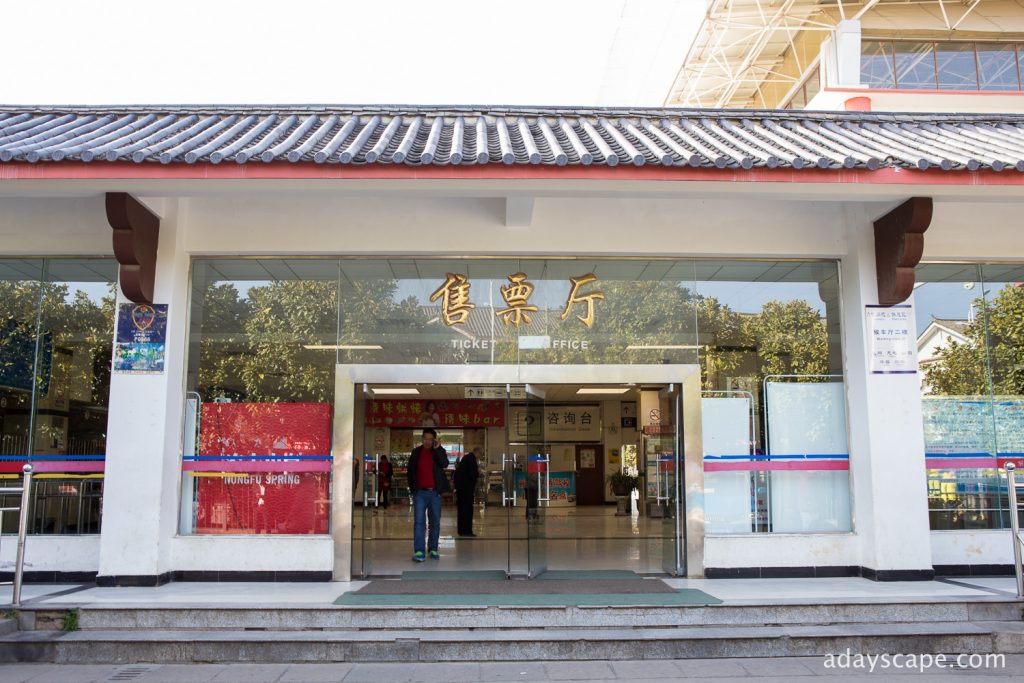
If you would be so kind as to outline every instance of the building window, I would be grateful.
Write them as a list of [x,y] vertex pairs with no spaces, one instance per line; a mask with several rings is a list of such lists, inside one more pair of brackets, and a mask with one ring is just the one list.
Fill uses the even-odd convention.
[[[193,297],[191,306],[184,452],[182,466],[182,505],[180,525],[183,533],[216,534],[328,534],[335,352],[338,342],[339,312],[359,314],[339,305],[339,271],[337,261],[266,259],[237,260],[197,260],[193,266]],[[381,298],[367,291],[365,298],[347,294],[372,311]]]
[[938,85],[939,89],[948,90],[972,90],[978,88],[978,70],[977,57],[974,43],[957,43],[938,43],[935,47],[935,57]]
[[891,42],[875,41],[863,41],[861,55],[861,80],[868,88],[877,88],[890,89],[895,87],[895,76],[893,54],[893,46]]
[[840,333],[840,312],[837,264],[833,263],[696,262],[695,296],[699,302],[698,323],[704,393],[702,402],[705,484],[705,514],[708,534],[765,532],[843,532],[851,530],[848,445]]
[[701,368],[704,389],[706,496],[712,533],[849,531],[851,527],[845,405],[840,352],[838,269],[835,262],[569,259],[200,259],[193,266],[181,524],[183,533],[288,534],[327,533],[335,364],[694,364]]
[[782,109],[787,109],[800,110],[805,109],[810,102],[821,90],[821,80],[820,67],[816,66],[808,75],[806,79],[797,87],[787,101],[779,107]]
[[1010,526],[1006,481],[998,469],[1005,460],[1024,458],[1024,267],[1018,265],[974,264],[925,264],[918,268],[915,302],[917,317],[930,517],[932,530],[996,529]]
[[867,88],[913,90],[950,90],[955,91],[988,90],[1020,91],[1019,62],[1022,53],[1021,45],[1013,43],[979,43],[968,41],[919,42],[884,40],[864,40],[861,46],[861,81]]
[[978,68],[980,76],[980,89],[985,90],[1019,90],[1019,80],[1016,45],[1010,44],[977,43]]
[[[35,470],[28,529],[30,533],[91,534],[99,532],[106,440],[111,354],[114,320],[114,286],[117,265],[112,259],[0,259],[0,476],[10,484],[20,481],[22,465],[31,461]],[[1,505],[12,508],[20,504],[20,496],[0,496]],[[16,531],[16,514],[4,518],[3,533]]]

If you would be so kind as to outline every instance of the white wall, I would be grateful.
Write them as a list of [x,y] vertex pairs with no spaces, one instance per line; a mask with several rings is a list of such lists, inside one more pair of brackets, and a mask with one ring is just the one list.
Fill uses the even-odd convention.
[[783,534],[705,535],[705,566],[717,568],[742,567],[806,567],[835,566],[862,566],[861,545],[857,534],[827,534],[805,535]]
[[934,565],[969,565],[992,564],[1011,565],[1013,561],[1012,537],[1009,529],[1003,530],[958,531],[931,531],[932,560]]
[[97,195],[83,197],[0,197],[0,255],[7,257],[16,256],[113,255],[112,231],[106,219],[103,195]]
[[486,198],[360,197],[308,195],[203,197],[190,200],[186,248],[192,254],[381,254],[399,251],[404,254],[486,254],[547,255],[556,254],[677,255],[734,256],[742,253],[763,256],[838,256],[843,250],[840,207],[837,203],[739,202],[733,198],[709,199],[683,199],[537,198],[530,227],[505,227],[503,200]]
[[195,571],[207,570],[250,571],[331,571],[333,567],[333,540],[327,536],[180,536],[172,539],[170,546],[170,565],[174,570]]
[[[96,535],[30,535],[26,537],[24,571],[95,572],[98,565],[100,542],[100,536]],[[0,541],[0,571],[13,571],[17,546],[17,535],[4,535]]]

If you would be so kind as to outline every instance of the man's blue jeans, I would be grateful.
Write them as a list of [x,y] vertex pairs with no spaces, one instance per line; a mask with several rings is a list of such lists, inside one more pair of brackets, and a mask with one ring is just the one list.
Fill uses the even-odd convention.
[[437,551],[439,544],[441,508],[441,495],[433,490],[425,490],[421,489],[414,492],[414,552],[427,552],[424,543],[428,515],[429,517],[429,550]]

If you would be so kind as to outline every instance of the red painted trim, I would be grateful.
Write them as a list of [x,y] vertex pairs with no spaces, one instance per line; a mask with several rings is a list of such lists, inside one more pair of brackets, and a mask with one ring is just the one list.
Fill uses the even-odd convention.
[[1016,90],[950,90],[928,89],[858,88],[827,88],[822,91],[839,93],[892,94],[914,95],[921,94],[940,95],[1003,96],[1024,96],[1024,91]]
[[215,180],[233,179],[340,180],[346,179],[483,180],[578,180],[773,183],[844,183],[900,185],[1006,185],[1015,186],[1024,185],[1024,174],[1013,171],[996,172],[988,170],[974,172],[885,168],[874,171],[863,169],[807,169],[775,168],[733,169],[670,167],[652,164],[639,167],[626,165],[611,167],[601,165],[564,167],[521,164],[514,165],[492,164],[481,166],[333,165],[282,162],[237,164],[233,162],[216,165],[208,163],[196,164],[116,163],[48,162],[41,163],[14,162],[0,165],[0,180],[159,180],[182,179]]
[[926,458],[926,469],[930,470],[937,469],[995,469],[997,466],[996,458]]
[[792,461],[739,461],[735,462],[704,462],[704,472],[729,471],[767,471],[771,470],[794,471],[841,471],[849,469],[849,461],[822,461],[814,462]]
[[296,461],[290,462],[272,461],[188,461],[182,463],[182,471],[207,472],[233,472],[244,473],[267,472],[331,472],[331,462],[325,461]]
[[[97,473],[105,471],[105,461],[50,461],[32,461],[34,474],[45,473]],[[25,462],[4,462],[0,463],[0,473],[21,473]]]

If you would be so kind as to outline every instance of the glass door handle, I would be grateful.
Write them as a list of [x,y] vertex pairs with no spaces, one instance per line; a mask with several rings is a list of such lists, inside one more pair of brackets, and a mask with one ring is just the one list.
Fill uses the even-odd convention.
[[513,453],[512,460],[512,479],[511,483],[512,489],[512,506],[515,507],[517,506],[517,483],[516,481],[517,455]]
[[[545,454],[541,461],[543,468],[543,485],[538,484],[538,502],[550,502],[550,454]],[[544,495],[540,494],[544,491]]]
[[507,489],[508,476],[506,454],[502,452],[501,480],[502,506],[507,506],[508,502]]
[[380,459],[381,455],[377,454],[374,458],[374,473],[373,480],[374,506],[379,508],[380,490],[379,474],[380,472]]
[[368,483],[367,479],[368,475],[366,471],[366,464],[369,458],[369,454],[365,453],[364,454],[362,465],[363,473],[363,504],[364,510],[368,505]]

